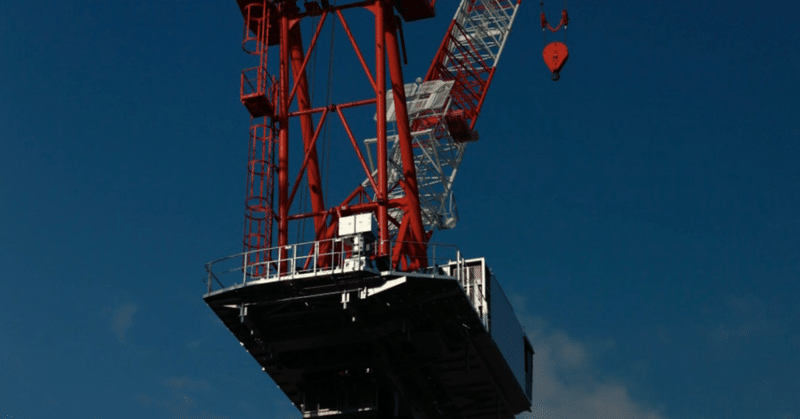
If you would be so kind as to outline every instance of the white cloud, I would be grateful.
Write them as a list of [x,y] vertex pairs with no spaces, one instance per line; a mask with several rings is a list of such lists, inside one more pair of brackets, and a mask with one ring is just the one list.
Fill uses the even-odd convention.
[[708,312],[727,319],[724,323],[720,324],[712,331],[708,333],[711,339],[719,343],[735,339],[739,339],[747,337],[764,327],[770,327],[770,322],[766,319],[767,315],[764,303],[758,298],[752,295],[727,295],[723,297],[723,304],[719,307],[709,307]]
[[192,393],[201,392],[210,392],[211,388],[210,384],[203,380],[193,380],[187,377],[173,377],[162,380],[162,384],[169,389],[169,396],[165,398],[157,397],[152,397],[142,394],[135,397],[136,401],[142,406],[165,414],[167,418],[184,419],[225,419],[225,417],[216,415],[212,413],[202,410],[201,403],[206,399],[202,396],[195,397]]
[[126,335],[127,331],[132,324],[133,316],[139,309],[135,304],[125,304],[115,309],[111,321],[111,327],[114,334],[119,341],[124,344],[126,343]]
[[135,398],[142,407],[159,410],[168,418],[181,419],[226,419],[226,417],[220,416],[204,411],[198,411],[197,403],[194,398],[184,392],[178,391],[174,391],[170,398],[163,400],[156,399],[145,395],[140,395]]
[[557,349],[556,357],[564,368],[573,369],[577,369],[586,367],[588,355],[584,347],[576,342],[572,341],[565,333],[559,333],[550,337],[551,339]]
[[634,400],[625,386],[611,379],[597,377],[592,364],[592,355],[586,345],[570,337],[564,332],[546,332],[542,320],[524,316],[520,318],[525,326],[534,346],[534,380],[532,412],[521,414],[519,418],[534,419],[664,419],[663,415],[657,410],[640,401]]

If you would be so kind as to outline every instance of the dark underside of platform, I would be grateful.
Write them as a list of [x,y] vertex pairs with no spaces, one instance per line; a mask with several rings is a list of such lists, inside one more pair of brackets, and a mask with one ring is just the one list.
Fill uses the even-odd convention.
[[[341,417],[491,418],[509,418],[530,408],[530,402],[457,282],[452,279],[416,277],[384,277],[368,276],[328,277],[255,284],[208,294],[204,299],[236,337],[306,417],[335,414]],[[368,296],[359,291],[381,286],[388,279],[394,279],[398,285]]]

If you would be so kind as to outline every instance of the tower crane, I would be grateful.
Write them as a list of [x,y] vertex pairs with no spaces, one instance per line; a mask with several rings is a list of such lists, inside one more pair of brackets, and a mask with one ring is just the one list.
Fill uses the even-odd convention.
[[[250,116],[243,252],[206,264],[208,279],[204,300],[247,351],[272,378],[304,417],[507,418],[530,409],[533,375],[533,349],[498,282],[483,258],[466,259],[456,247],[431,243],[434,231],[453,228],[459,220],[452,188],[468,144],[479,139],[475,126],[522,0],[462,0],[426,75],[406,84],[402,64],[406,52],[402,24],[435,17],[437,0],[360,0],[356,1],[236,0],[244,20],[242,47],[257,65],[241,72],[240,97]],[[336,24],[344,34],[364,90],[348,89],[348,93],[367,92],[361,97],[319,99],[312,94],[313,77],[309,75],[326,28]],[[339,126],[341,148],[352,148],[352,162],[363,174],[344,198],[333,202],[323,177],[324,165],[319,143],[330,125]],[[313,237],[303,242],[290,242],[290,229],[307,221],[313,225]],[[375,29],[372,37],[365,36],[353,23]],[[300,24],[312,30],[306,47]],[[336,178],[337,186],[345,185],[345,179]]]

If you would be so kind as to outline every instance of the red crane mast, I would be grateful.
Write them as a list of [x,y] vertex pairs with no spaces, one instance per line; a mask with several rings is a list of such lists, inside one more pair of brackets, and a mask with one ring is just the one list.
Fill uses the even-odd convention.
[[[425,266],[424,244],[427,240],[422,224],[404,89],[396,20],[393,15],[395,7],[409,18],[417,19],[433,15],[433,2],[408,0],[400,2],[382,0],[362,1],[334,7],[307,6],[302,11],[294,1],[238,0],[245,20],[244,49],[259,58],[259,66],[243,71],[241,82],[241,100],[252,115],[248,172],[244,244],[245,251],[254,251],[248,263],[257,264],[283,256],[264,250],[272,247],[273,224],[277,224],[277,247],[289,245],[289,222],[309,218],[313,220],[315,241],[325,242],[336,235],[339,216],[369,212],[376,216],[379,235],[376,256],[389,256],[391,245],[389,223],[400,223],[388,215],[390,207],[402,211],[404,241],[417,244],[416,253],[409,255],[414,267]],[[323,26],[328,19],[337,19],[344,29],[374,94],[359,100],[313,107],[311,103],[306,71]],[[324,123],[338,119],[346,131],[357,158],[366,172],[373,195],[360,188],[338,205],[326,205],[316,145]],[[378,117],[375,124],[377,143],[377,176],[367,169],[367,163],[350,128],[346,110],[361,107],[374,107],[378,115],[386,114],[387,85],[393,94],[397,128],[402,157],[402,179],[395,185],[387,185],[387,120]],[[350,29],[345,15],[354,8],[366,9],[373,14],[375,31],[374,55],[363,54]],[[294,180],[289,172],[290,134],[298,124],[302,141],[303,164]],[[307,178],[310,211],[291,213],[292,205],[304,174]],[[299,24],[301,19],[318,15],[319,21],[307,51],[303,45]],[[401,198],[388,199],[390,188],[402,188],[404,194]],[[270,74],[268,65],[271,58],[278,61],[278,74]],[[271,44],[279,47],[277,57],[268,57]],[[274,203],[273,194],[276,181],[278,200]]]
[[[474,127],[520,2],[505,0],[466,0],[462,1],[425,78],[426,82],[446,82],[416,87],[404,85],[395,9],[406,22],[434,16],[435,1],[417,0],[392,1],[384,0],[360,1],[338,6],[307,1],[303,10],[293,1],[238,0],[245,21],[243,48],[258,59],[258,66],[243,71],[241,81],[241,100],[251,114],[244,248],[249,257],[247,263],[264,269],[266,261],[285,259],[285,254],[267,249],[288,246],[290,221],[313,219],[315,240],[327,248],[337,233],[339,217],[362,213],[374,213],[378,231],[376,256],[403,271],[427,267],[427,243],[434,230],[453,227],[457,216],[451,188],[467,142],[478,139]],[[366,98],[342,103],[311,104],[307,74],[309,62],[327,20],[338,20],[344,30],[372,91]],[[335,205],[325,200],[317,144],[324,125],[336,120],[341,123],[366,178],[345,200]],[[375,115],[387,115],[387,119],[375,117],[374,159],[369,149],[363,151],[353,133],[347,113],[350,108],[375,108]],[[363,53],[349,25],[347,15],[352,9],[366,9],[372,13],[375,32],[373,54]],[[289,174],[290,137],[299,125],[302,142],[302,164],[298,175]],[[291,212],[303,176],[307,179],[310,210]],[[319,19],[308,47],[304,49],[299,23],[310,16]],[[420,102],[436,94],[432,86],[440,90],[438,107],[417,106],[409,116],[409,100]],[[426,151],[451,157],[443,161],[424,161]],[[277,59],[277,73],[271,75],[269,64]],[[269,56],[270,46],[277,46],[277,56]],[[429,183],[418,171],[431,174]],[[394,135],[387,130],[387,122],[392,122]],[[426,189],[420,199],[420,180]],[[412,100],[406,97],[407,93],[418,93]],[[277,203],[273,198],[277,183]],[[418,134],[431,130],[430,136]]]

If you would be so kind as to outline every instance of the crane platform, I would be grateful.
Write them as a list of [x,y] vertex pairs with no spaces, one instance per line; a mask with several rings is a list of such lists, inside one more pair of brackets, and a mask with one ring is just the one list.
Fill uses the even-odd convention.
[[[377,269],[362,256],[342,254],[338,266],[319,269],[300,261],[323,259],[307,252],[308,248],[320,249],[319,242],[311,246],[296,246],[285,254],[284,260],[266,262],[275,269],[261,270],[264,276],[248,275],[247,269],[219,270],[224,263],[241,263],[241,255],[209,264],[209,291],[203,298],[246,350],[272,378],[305,418],[328,416],[347,418],[363,417],[466,418],[508,418],[530,409],[533,350],[498,283],[482,259],[454,259],[418,272],[397,272]],[[213,285],[222,285],[215,271],[240,274],[242,282],[215,290]]]

